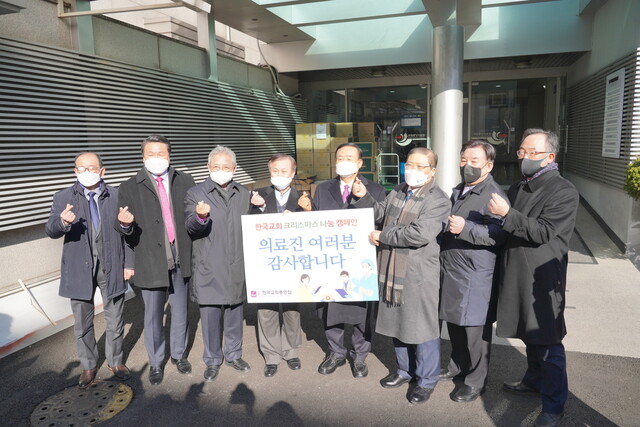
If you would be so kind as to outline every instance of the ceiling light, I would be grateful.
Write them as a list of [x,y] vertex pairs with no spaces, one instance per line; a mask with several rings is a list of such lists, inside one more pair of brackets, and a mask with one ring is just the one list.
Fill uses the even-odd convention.
[[371,76],[374,77],[378,78],[379,77],[385,77],[386,75],[386,71],[385,67],[379,67],[377,68],[372,68],[370,72]]

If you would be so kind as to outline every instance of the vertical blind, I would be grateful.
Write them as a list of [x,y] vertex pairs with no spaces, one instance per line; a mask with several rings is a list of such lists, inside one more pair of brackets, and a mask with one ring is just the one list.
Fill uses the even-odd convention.
[[74,183],[73,158],[80,151],[94,151],[99,153],[107,170],[105,179],[109,184],[118,185],[136,172],[142,165],[140,143],[149,134],[162,134],[172,141],[171,164],[177,168],[189,172],[198,182],[207,176],[206,164],[209,151],[217,144],[226,145],[236,153],[238,165],[237,181],[247,183],[269,177],[266,167],[267,159],[275,152],[294,154],[295,148],[295,124],[307,121],[306,101],[264,92],[140,67],[80,53],[0,38],[0,232],[45,222],[48,215],[53,193]]

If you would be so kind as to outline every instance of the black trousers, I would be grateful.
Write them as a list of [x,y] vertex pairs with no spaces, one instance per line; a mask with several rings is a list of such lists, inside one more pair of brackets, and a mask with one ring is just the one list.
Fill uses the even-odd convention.
[[450,362],[448,366],[449,373],[460,374],[465,377],[464,381],[466,385],[479,388],[484,387],[487,381],[488,369],[490,357],[490,351],[492,336],[492,329],[491,325],[479,326],[460,326],[447,322],[447,327],[451,341],[452,349]]

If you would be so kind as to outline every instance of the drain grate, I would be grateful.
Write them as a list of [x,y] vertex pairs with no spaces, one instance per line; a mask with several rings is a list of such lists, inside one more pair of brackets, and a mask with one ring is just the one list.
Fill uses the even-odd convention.
[[98,380],[85,390],[80,390],[76,386],[68,388],[48,398],[37,406],[31,415],[30,420],[32,426],[42,426],[55,427],[59,426],[74,427],[96,424],[111,418],[126,408],[133,398],[133,390],[128,386],[119,382]]

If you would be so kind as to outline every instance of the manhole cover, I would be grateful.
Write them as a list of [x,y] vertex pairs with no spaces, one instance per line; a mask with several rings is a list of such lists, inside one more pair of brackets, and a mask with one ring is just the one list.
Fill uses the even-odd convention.
[[126,408],[132,400],[133,394],[132,389],[128,386],[119,382],[107,381],[97,381],[85,390],[80,390],[76,386],[68,388],[55,395],[51,396],[37,406],[31,415],[30,420],[32,426],[47,426],[51,427],[60,426],[70,427],[75,426],[84,426],[98,423],[111,418]]

